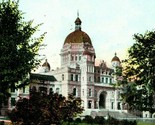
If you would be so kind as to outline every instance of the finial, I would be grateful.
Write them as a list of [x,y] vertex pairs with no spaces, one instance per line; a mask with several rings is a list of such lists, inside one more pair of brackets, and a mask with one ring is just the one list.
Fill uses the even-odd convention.
[[115,51],[115,56],[117,56],[117,53]]
[[79,10],[77,10],[77,17],[79,17]]

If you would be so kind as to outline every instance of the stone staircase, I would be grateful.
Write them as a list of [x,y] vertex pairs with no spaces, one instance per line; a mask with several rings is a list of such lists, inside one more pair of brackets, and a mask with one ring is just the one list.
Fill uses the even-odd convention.
[[104,110],[106,111],[92,111],[90,115],[93,117],[98,116],[100,116],[107,117],[108,115],[114,118],[119,119],[127,119],[138,118],[140,118],[136,116],[129,113],[128,113],[121,111],[108,111]]

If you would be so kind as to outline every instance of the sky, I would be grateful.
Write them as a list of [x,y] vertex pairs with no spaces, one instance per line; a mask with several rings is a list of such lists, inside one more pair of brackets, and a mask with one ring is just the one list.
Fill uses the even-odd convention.
[[147,31],[152,31],[155,27],[155,0],[148,0],[150,1],[144,0],[20,0],[19,5],[19,9],[24,13],[24,17],[26,21],[33,20],[33,24],[35,25],[43,23],[36,35],[36,36],[45,32],[47,32],[43,43],[47,45],[44,50],[41,50],[40,53],[46,55],[46,57],[51,66],[52,69],[55,69],[60,66],[60,52],[62,48],[65,39],[70,33],[74,31],[75,27],[74,21],[77,17],[77,12],[79,12],[79,17],[82,22],[82,31],[86,32],[90,37],[96,53],[96,62],[103,60],[110,66],[111,60],[114,56],[115,51],[118,57],[122,60],[127,58],[127,50],[132,46],[135,41],[133,39],[133,35],[139,33],[143,34]]

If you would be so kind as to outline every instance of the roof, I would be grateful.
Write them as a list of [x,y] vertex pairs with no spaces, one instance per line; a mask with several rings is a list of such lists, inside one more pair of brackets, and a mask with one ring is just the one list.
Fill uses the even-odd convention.
[[118,58],[116,52],[115,55],[112,59],[111,62],[113,61],[117,61],[120,62],[120,59]]
[[43,67],[48,67],[49,71],[50,69],[50,65],[47,61],[47,59],[46,59],[42,66]]
[[53,81],[51,82],[56,81],[55,77],[53,75],[49,75],[37,74],[31,73],[30,75],[30,79],[33,80],[38,80],[49,81]]
[[69,43],[69,44],[72,43],[81,43],[88,44],[92,46],[92,43],[90,38],[87,33],[84,32],[80,30],[75,30],[75,31],[69,34],[66,38],[64,44]]

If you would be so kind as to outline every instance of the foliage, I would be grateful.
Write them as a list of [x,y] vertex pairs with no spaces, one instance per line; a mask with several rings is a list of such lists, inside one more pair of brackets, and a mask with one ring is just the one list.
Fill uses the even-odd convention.
[[22,123],[24,125],[38,125],[42,124],[46,125],[55,124],[59,124],[63,121],[65,120],[65,121],[77,116],[77,114],[78,114],[82,113],[83,109],[81,106],[81,99],[73,97],[72,95],[69,95],[67,100],[64,96],[63,96],[56,93],[51,93],[48,95],[44,93],[38,92],[31,92],[30,99],[23,98],[19,99],[14,109],[9,114],[9,116],[12,122],[14,122],[18,125],[20,123]]
[[124,63],[126,66],[124,70],[124,75],[128,80],[129,81],[128,84],[124,85],[124,91],[123,96],[125,101],[129,104],[131,109],[136,109],[142,111],[150,111],[151,113],[155,112],[154,102],[155,96],[155,50],[155,31],[149,31],[151,32],[146,32],[144,35],[140,34],[135,34],[134,37],[135,43],[130,47],[129,52],[128,50],[129,55],[128,59],[124,60]]
[[100,124],[104,124],[105,122],[105,120],[103,116],[96,116],[94,120],[94,123]]
[[121,120],[120,120],[113,118],[110,116],[109,117],[106,121],[103,116],[97,116],[94,118],[90,117],[92,116],[86,115],[84,119],[79,123],[80,122],[76,122],[76,118],[74,121],[70,122],[63,122],[63,125],[137,125],[137,122],[135,121]]
[[0,104],[9,96],[10,96],[7,89],[12,88],[14,89],[18,87],[19,80],[21,84],[23,80],[25,80],[32,69],[36,68],[37,65],[39,65],[40,61],[38,52],[43,46],[42,42],[45,35],[45,33],[39,36],[41,37],[35,39],[34,34],[38,29],[40,25],[40,24],[36,26],[32,27],[33,21],[31,21],[27,22],[23,21],[23,14],[19,9],[19,4],[18,6],[19,1],[15,2],[17,1],[6,0],[6,2],[4,2],[4,1],[0,3],[0,54]]
[[84,122],[92,124],[93,123],[95,123],[93,121],[95,120],[91,117],[93,116],[88,115],[87,114],[83,120]]

